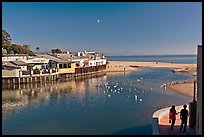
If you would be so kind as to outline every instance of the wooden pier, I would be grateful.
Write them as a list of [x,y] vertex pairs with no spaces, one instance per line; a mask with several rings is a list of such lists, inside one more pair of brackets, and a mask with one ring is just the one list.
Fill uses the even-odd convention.
[[57,73],[45,74],[38,75],[40,74],[32,75],[27,75],[20,77],[6,78],[2,78],[2,85],[7,84],[7,85],[14,84],[19,84],[34,83],[38,83],[54,81],[61,80],[77,79],[79,77],[86,77],[90,75],[99,75],[97,74],[103,72],[104,69],[106,69],[106,65],[99,65],[101,66],[97,66],[85,67],[75,68],[75,73],[69,73],[61,74]]

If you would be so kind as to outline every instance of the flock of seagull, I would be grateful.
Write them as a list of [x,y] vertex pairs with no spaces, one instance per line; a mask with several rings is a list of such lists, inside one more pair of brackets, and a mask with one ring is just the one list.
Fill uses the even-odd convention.
[[[141,78],[134,80],[130,80],[120,81],[116,80],[112,82],[106,82],[102,84],[98,84],[96,87],[98,91],[100,88],[103,92],[105,94],[110,98],[113,94],[128,93],[125,95],[129,98],[133,98],[136,101],[143,101],[143,100],[140,95],[148,91],[152,91],[153,90],[152,86],[150,89],[145,89],[145,90],[141,88],[135,87],[130,87],[137,84],[139,84],[145,87],[144,82],[150,81],[150,79],[148,79],[141,77]],[[161,89],[162,87],[165,91],[167,89],[167,85],[171,85],[179,83],[185,83],[185,81],[177,81],[179,80],[168,83],[165,83],[160,86]],[[153,81],[156,83],[157,83],[157,81]],[[129,94],[131,93],[132,95]]]
[[[141,94],[142,94],[149,90],[145,89],[146,90],[136,87],[138,88],[134,87],[135,88],[131,87],[133,84],[137,84],[138,83],[142,85],[143,85],[145,81],[149,81],[149,79],[146,79],[142,77],[140,78],[135,80],[131,80],[119,81],[116,80],[112,82],[108,82],[101,84],[99,84],[96,86],[97,90],[102,89],[104,94],[108,94],[107,95],[109,98],[113,95],[111,94],[129,93],[125,95],[127,96],[126,97],[130,98],[131,97],[136,101],[140,101],[140,102],[144,100],[138,95]],[[152,89],[154,88],[150,88],[150,91],[154,90]],[[130,93],[134,95],[132,97],[130,94]]]
[[179,80],[167,83],[162,84],[160,87],[165,89],[166,90],[167,89],[167,85],[174,85],[175,84],[186,83],[190,81],[177,81]]

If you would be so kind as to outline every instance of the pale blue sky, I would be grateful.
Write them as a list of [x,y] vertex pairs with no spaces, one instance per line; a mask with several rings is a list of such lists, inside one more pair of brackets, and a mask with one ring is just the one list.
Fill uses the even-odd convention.
[[[130,2],[51,2],[2,2],[2,28],[6,30],[11,35],[12,43],[25,44],[23,43],[30,44],[33,52],[38,45],[41,51],[49,51],[53,48],[59,48],[63,50],[74,51],[98,51],[106,55],[150,55],[173,54],[196,54],[198,44],[202,44],[202,2],[190,2],[186,3],[182,2]],[[96,23],[99,18],[100,22]]]

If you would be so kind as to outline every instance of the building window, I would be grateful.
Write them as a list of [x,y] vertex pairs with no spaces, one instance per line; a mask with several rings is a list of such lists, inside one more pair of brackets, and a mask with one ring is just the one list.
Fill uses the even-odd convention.
[[67,64],[63,64],[63,68],[67,68]]
[[62,68],[62,64],[59,64],[59,68]]
[[69,63],[68,66],[68,68],[71,68],[71,63]]
[[92,63],[89,64],[92,65]]

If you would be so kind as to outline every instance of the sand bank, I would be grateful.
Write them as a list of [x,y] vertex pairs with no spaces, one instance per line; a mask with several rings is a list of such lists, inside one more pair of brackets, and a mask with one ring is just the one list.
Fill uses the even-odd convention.
[[168,88],[178,93],[188,96],[193,98],[194,86],[194,82],[192,81],[193,82],[182,83],[170,85],[167,85],[167,89]]
[[196,64],[178,64],[174,63],[158,62],[130,62],[114,61],[109,61],[108,65],[107,66],[106,72],[116,72],[127,71],[131,71],[140,70],[144,68],[170,68],[175,72],[184,72],[192,75],[196,75]]
[[[174,63],[158,62],[131,62],[113,61],[109,61],[108,65],[107,66],[107,70],[106,68],[105,72],[124,72],[135,71],[140,70],[146,68],[171,68],[172,70],[172,72],[179,73],[185,73],[189,74],[193,76],[195,76],[197,75],[196,70],[197,65],[195,64],[178,64]],[[186,83],[181,83],[170,85],[167,86],[167,87],[176,92],[179,93],[186,95],[186,96],[193,97],[193,89],[194,87],[193,82],[188,82]]]

